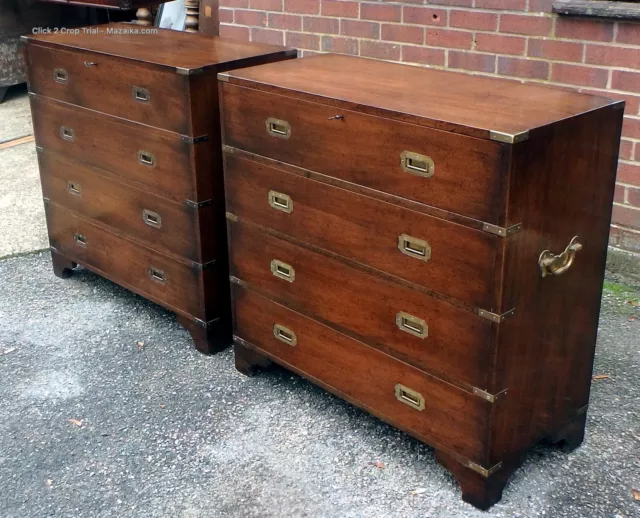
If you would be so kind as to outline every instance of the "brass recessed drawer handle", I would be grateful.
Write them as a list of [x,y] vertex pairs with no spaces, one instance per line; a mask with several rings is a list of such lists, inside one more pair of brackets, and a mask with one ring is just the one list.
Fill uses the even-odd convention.
[[429,245],[426,241],[404,234],[403,234],[398,237],[398,249],[404,254],[423,261],[428,261],[431,256],[431,249]]
[[147,272],[149,276],[153,281],[164,284],[167,282],[167,277],[165,273],[161,270],[154,267],[150,266]]
[[289,139],[291,135],[291,128],[290,124],[286,121],[270,117],[265,120],[267,133],[272,136],[283,139]]
[[69,181],[67,183],[67,189],[69,193],[78,196],[80,196],[82,191],[80,183]]
[[273,334],[275,338],[293,347],[297,345],[297,339],[296,335],[293,331],[286,327],[280,324],[275,323],[273,327]]
[[151,97],[149,90],[137,86],[133,86],[132,91],[132,96],[135,101],[141,102],[145,103],[150,101]]
[[568,270],[572,265],[574,261],[576,253],[582,249],[582,245],[577,240],[579,236],[574,236],[564,251],[560,255],[555,255],[548,250],[544,250],[539,257],[538,263],[540,267],[542,276],[543,278],[549,275],[560,275]]
[[396,324],[399,329],[403,331],[423,339],[428,336],[428,326],[424,320],[404,312],[398,312],[396,316]]
[[287,213],[291,213],[293,209],[293,202],[290,196],[279,192],[273,191],[269,191],[268,196],[269,205],[273,208],[281,211]]
[[435,168],[434,161],[428,156],[404,150],[400,155],[400,160],[401,168],[406,172],[416,175],[429,178],[435,175]]
[[294,268],[290,265],[275,259],[271,261],[271,270],[273,275],[289,282],[293,282],[295,279],[295,272]]
[[425,401],[423,396],[419,393],[401,384],[395,384],[395,395],[398,400],[403,403],[415,409],[420,411],[424,410],[425,406]]
[[87,239],[84,235],[79,233],[75,233],[73,236],[75,243],[79,246],[83,248],[87,248],[88,243]]
[[140,164],[151,167],[156,167],[156,160],[155,156],[151,153],[147,151],[139,150],[137,153],[138,160]]
[[66,70],[61,68],[56,68],[53,72],[53,78],[55,82],[62,84],[67,84],[68,82],[68,74]]
[[162,220],[161,216],[157,213],[149,210],[145,208],[142,213],[142,217],[144,222],[148,225],[155,228],[161,228],[162,224]]
[[61,126],[59,131],[60,133],[61,138],[64,140],[70,141],[74,141],[75,136],[74,131],[71,127]]
[[84,61],[84,66],[88,68],[94,67],[98,65],[96,62],[86,61]]

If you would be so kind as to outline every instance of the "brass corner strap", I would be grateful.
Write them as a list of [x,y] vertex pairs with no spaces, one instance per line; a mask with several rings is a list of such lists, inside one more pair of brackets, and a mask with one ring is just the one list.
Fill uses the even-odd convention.
[[522,230],[522,224],[520,223],[513,225],[509,227],[502,227],[484,222],[483,223],[482,230],[489,233],[503,237],[507,237],[516,233]]
[[474,387],[473,388],[473,394],[491,403],[493,403],[507,395],[507,388],[496,394],[492,394],[484,390]]
[[501,323],[507,318],[515,314],[515,308],[501,314],[494,313],[483,309],[478,309],[477,314],[481,317],[496,323]]
[[513,134],[492,130],[490,130],[490,140],[496,141],[501,143],[514,144],[528,140],[529,136],[529,130]]
[[470,469],[478,473],[483,477],[487,478],[495,473],[502,468],[502,461],[496,464],[488,469],[481,466],[467,459],[466,459],[461,463]]
[[229,82],[230,78],[230,76],[228,73],[224,72],[222,73],[218,73],[217,77],[219,81],[225,82]]

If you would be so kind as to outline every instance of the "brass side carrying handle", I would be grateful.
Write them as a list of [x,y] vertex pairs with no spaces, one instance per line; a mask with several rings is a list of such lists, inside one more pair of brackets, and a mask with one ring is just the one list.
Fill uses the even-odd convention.
[[63,126],[61,126],[59,131],[61,139],[68,141],[74,141],[75,137],[75,134],[73,129],[69,127]]
[[150,101],[151,95],[149,90],[138,86],[132,86],[132,96],[134,100],[140,102],[145,103]]
[[162,224],[162,220],[161,216],[157,213],[147,209],[144,209],[142,213],[142,217],[145,224],[155,228],[161,228]]
[[286,194],[271,190],[268,194],[268,201],[270,206],[275,209],[287,213],[291,213],[293,210],[293,202],[290,196],[286,195]]
[[403,234],[398,237],[398,248],[403,254],[427,262],[431,257],[431,249],[427,241],[416,238],[407,234]]
[[401,384],[396,384],[394,392],[397,399],[401,402],[415,409],[420,411],[424,410],[425,406],[425,399],[420,393]]
[[271,263],[270,267],[273,275],[288,282],[294,282],[295,278],[295,269],[290,265],[281,261],[274,259]]
[[266,119],[265,124],[267,133],[272,136],[283,139],[289,139],[291,135],[291,125],[286,121],[271,117]]
[[148,274],[150,278],[154,281],[159,283],[164,284],[167,282],[167,277],[165,273],[163,271],[152,266],[150,266],[147,271]]
[[400,155],[400,163],[402,170],[408,173],[427,178],[433,177],[435,173],[435,167],[433,159],[429,156],[407,151],[405,150]]
[[67,84],[68,82],[68,74],[66,70],[61,68],[56,68],[53,72],[53,78],[55,82],[62,84]]
[[562,253],[558,255],[555,255],[548,250],[544,250],[539,257],[538,263],[540,267],[542,276],[543,278],[549,275],[560,275],[565,272],[570,268],[574,261],[576,253],[582,249],[582,245],[577,240],[579,236],[574,236],[568,245]]
[[78,196],[80,196],[82,191],[80,183],[69,181],[67,183],[67,189],[69,193]]
[[87,239],[84,235],[79,233],[75,233],[73,236],[75,243],[79,246],[83,248],[87,248],[88,243]]
[[273,334],[276,339],[294,348],[297,344],[297,337],[295,333],[290,329],[280,324],[276,323],[273,327]]
[[399,329],[410,334],[418,337],[424,340],[428,335],[428,327],[425,321],[417,317],[401,311],[396,314],[396,324]]
[[137,153],[138,161],[140,164],[151,167],[156,167],[156,159],[153,153],[147,151],[139,150]]

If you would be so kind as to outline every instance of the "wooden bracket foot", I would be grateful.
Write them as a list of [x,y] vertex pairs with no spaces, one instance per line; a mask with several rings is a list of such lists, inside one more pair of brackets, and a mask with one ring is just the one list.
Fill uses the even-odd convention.
[[178,316],[178,323],[184,327],[191,335],[196,349],[203,354],[214,354],[227,348],[232,342],[230,321],[224,319],[220,319],[206,323],[202,322],[196,322],[195,320],[182,316]]
[[65,257],[59,254],[57,251],[51,250],[52,263],[54,274],[58,277],[64,279],[69,278],[72,274],[72,270],[77,267],[77,263],[71,261]]
[[550,437],[550,442],[554,444],[559,444],[565,452],[569,453],[579,447],[584,442],[586,423],[586,413],[584,413],[564,426],[557,432]]
[[238,371],[248,376],[254,376],[258,371],[268,369],[272,364],[271,360],[252,349],[239,344],[236,342],[234,346],[235,366]]

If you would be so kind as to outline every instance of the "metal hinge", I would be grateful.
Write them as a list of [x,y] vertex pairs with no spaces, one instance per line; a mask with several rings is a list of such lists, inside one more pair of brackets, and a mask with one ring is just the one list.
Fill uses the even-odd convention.
[[467,467],[472,470],[478,473],[484,477],[487,478],[499,470],[502,466],[502,462],[500,462],[488,469],[485,468],[469,460],[465,459],[462,463]]
[[213,204],[213,199],[209,199],[201,202],[195,202],[191,200],[186,200],[185,203],[188,207],[197,209]]
[[507,389],[504,390],[495,395],[488,392],[475,387],[473,387],[473,394],[480,397],[485,400],[489,402],[494,403],[500,398],[507,394]]
[[498,131],[490,130],[490,139],[494,141],[511,144],[522,142],[528,140],[529,136],[529,131],[524,131],[519,133],[513,134],[506,133]]
[[500,323],[504,321],[508,317],[512,316],[515,312],[515,308],[502,314],[498,314],[488,311],[481,309],[477,309],[477,314],[481,317],[489,320],[496,323]]
[[218,73],[217,77],[219,81],[225,82],[229,82],[230,78],[230,75],[227,73]]
[[203,72],[203,68],[196,68],[190,69],[188,68],[176,67],[176,73],[180,75],[190,76],[193,75]]
[[522,223],[515,224],[509,227],[501,227],[487,223],[483,222],[483,226],[482,230],[489,233],[502,237],[506,237],[516,233],[522,230]]
[[226,212],[226,218],[230,220],[231,221],[236,222],[238,221],[238,217],[232,213]]
[[209,136],[207,135],[203,135],[196,137],[191,137],[182,135],[182,141],[191,144],[193,144],[209,140]]

